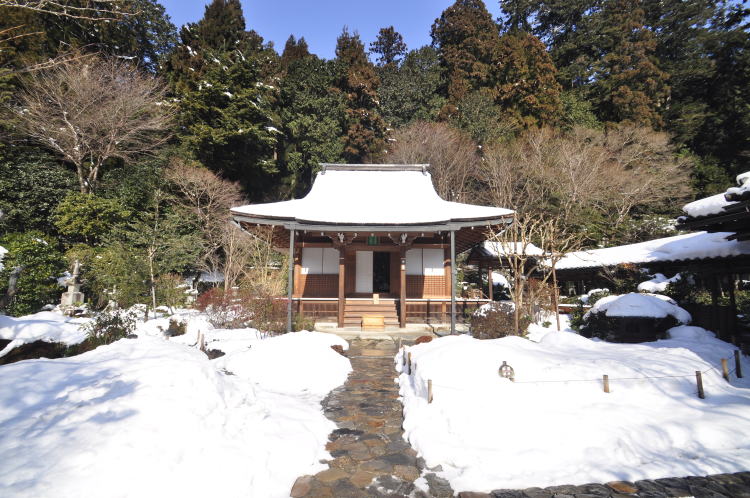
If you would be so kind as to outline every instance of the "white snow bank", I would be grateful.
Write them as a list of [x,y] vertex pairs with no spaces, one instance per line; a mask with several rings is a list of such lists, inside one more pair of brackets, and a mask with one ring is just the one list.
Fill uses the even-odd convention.
[[38,341],[62,343],[68,345],[79,344],[86,339],[87,333],[79,327],[89,319],[67,317],[58,312],[50,311],[44,311],[38,313],[21,317],[13,317],[0,315],[0,339],[12,341],[5,348],[0,351],[0,358],[13,349],[23,344]]
[[[750,381],[733,378],[729,385],[713,367],[720,366],[720,358],[731,358],[735,348],[692,326],[672,329],[672,339],[637,345],[615,344],[590,340],[572,333],[548,332],[539,344],[517,337],[481,341],[465,336],[449,336],[409,348],[415,367],[411,376],[402,372],[398,379],[403,400],[405,436],[431,467],[442,465],[441,476],[449,480],[454,490],[490,491],[501,488],[516,488],[720,473],[746,470],[750,464],[750,440],[737,436],[750,431]],[[694,371],[703,371],[707,399],[697,399]],[[504,360],[515,369],[515,383],[498,376],[498,369]],[[427,404],[427,379],[433,380],[434,401]],[[611,393],[603,393],[601,375],[609,374]],[[395,361],[400,372],[402,359],[400,352]],[[742,365],[747,372],[750,364],[745,357]],[[642,379],[674,375],[685,377]]]
[[656,293],[665,292],[669,284],[677,282],[681,279],[681,275],[678,273],[669,279],[664,275],[660,273],[656,273],[650,280],[642,282],[637,286],[637,290],[641,292]]
[[609,289],[605,288],[597,288],[591,290],[585,294],[579,296],[579,300],[584,304],[588,304],[591,297],[596,294],[602,294],[609,293]]
[[334,388],[344,383],[351,369],[350,361],[330,348],[334,345],[339,345],[348,350],[348,343],[336,335],[317,332],[302,331],[278,336],[253,343],[249,350],[232,353],[216,360],[218,366],[260,385],[265,389],[281,393],[294,394],[306,392],[321,398]]
[[622,295],[614,295],[606,296],[597,301],[587,313],[586,317],[591,313],[604,313],[609,317],[640,317],[663,318],[671,315],[681,324],[688,324],[692,319],[689,313],[678,306],[676,302],[667,296],[657,294],[635,293],[629,293]]
[[494,286],[506,287],[506,288],[510,289],[510,285],[506,277],[501,273],[494,271],[492,273],[492,281]]
[[[288,496],[296,477],[314,473],[327,468],[318,461],[329,456],[324,448],[334,424],[322,415],[319,394],[305,393],[294,396],[275,393],[241,375],[225,375],[199,351],[171,341],[150,337],[122,340],[75,357],[56,360],[29,360],[1,367],[0,407],[0,495],[19,497],[74,497],[95,495],[101,497],[177,496],[186,497]],[[327,346],[297,339],[295,334],[286,340],[289,350],[306,350],[309,355],[322,363],[345,360]],[[265,349],[267,365],[276,365],[276,375],[286,376],[289,356],[280,354],[282,349]],[[316,387],[317,368],[306,371],[306,382]]]

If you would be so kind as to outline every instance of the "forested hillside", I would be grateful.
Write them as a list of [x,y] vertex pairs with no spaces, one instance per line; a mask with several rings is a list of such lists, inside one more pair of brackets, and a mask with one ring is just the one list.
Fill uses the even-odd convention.
[[76,259],[82,262],[87,293],[101,306],[113,298],[122,304],[167,302],[184,275],[201,271],[224,273],[226,286],[267,282],[253,258],[259,250],[229,223],[229,206],[301,197],[308,191],[320,162],[430,162],[437,191],[446,199],[500,205],[527,214],[554,217],[588,246],[643,240],[667,233],[683,202],[726,189],[736,174],[750,169],[750,13],[741,2],[702,0],[501,0],[502,19],[493,19],[482,0],[457,0],[429,27],[432,45],[408,48],[394,26],[384,26],[375,40],[362,40],[356,31],[342,26],[333,60],[311,54],[304,39],[292,32],[284,47],[275,47],[253,30],[253,12],[243,12],[239,0],[213,0],[201,20],[176,29],[157,0],[71,0],[55,2],[0,2],[0,245],[8,249],[0,275],[0,305],[9,313],[24,314],[54,300],[61,290],[49,275],[60,275]]

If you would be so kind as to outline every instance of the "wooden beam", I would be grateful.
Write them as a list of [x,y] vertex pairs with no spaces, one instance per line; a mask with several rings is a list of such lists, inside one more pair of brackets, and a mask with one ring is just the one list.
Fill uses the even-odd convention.
[[406,316],[407,304],[406,300],[407,296],[406,285],[406,247],[402,246],[400,250],[400,266],[399,270],[400,278],[400,309],[399,324],[400,328],[405,328],[406,324]]
[[492,272],[492,268],[488,266],[487,268],[488,276],[488,297],[490,301],[493,301],[493,285]]
[[345,294],[345,247],[341,246],[339,249],[339,264],[338,287],[338,305],[337,324],[339,328],[344,327]]

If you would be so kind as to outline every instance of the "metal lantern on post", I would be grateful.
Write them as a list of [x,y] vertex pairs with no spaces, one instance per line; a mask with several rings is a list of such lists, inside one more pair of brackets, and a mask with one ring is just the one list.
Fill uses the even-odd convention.
[[503,361],[503,362],[499,369],[499,374],[501,377],[511,379],[509,380],[514,381],[514,369],[509,365],[508,365],[506,361]]

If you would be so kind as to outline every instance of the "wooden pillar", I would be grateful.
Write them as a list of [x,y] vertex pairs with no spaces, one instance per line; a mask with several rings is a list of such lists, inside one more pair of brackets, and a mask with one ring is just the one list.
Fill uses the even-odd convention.
[[287,331],[292,333],[292,308],[293,302],[294,280],[294,260],[295,238],[295,229],[294,225],[290,225],[290,239],[288,263],[289,266],[288,271],[288,292],[287,315]]
[[490,301],[493,301],[493,290],[494,292],[493,286],[492,271],[492,267],[488,265],[487,269],[488,275],[488,297]]
[[338,305],[337,326],[340,328],[344,327],[344,313],[346,300],[345,299],[345,249],[342,245],[339,249],[339,263],[338,286]]
[[737,311],[735,289],[736,279],[733,273],[728,273],[729,283],[729,294],[731,311],[732,315],[730,323],[731,340],[733,344],[738,345],[737,334]]
[[456,332],[456,298],[455,294],[456,282],[456,276],[455,257],[456,253],[455,242],[455,230],[451,230],[450,235],[451,258],[450,256],[451,266],[450,265],[451,275],[450,281],[451,289],[451,333],[453,336]]
[[720,290],[719,283],[719,279],[718,275],[711,275],[708,277],[710,280],[711,306],[711,327],[720,339],[725,340],[724,330],[721,330],[719,316],[718,299]]
[[407,296],[406,283],[406,248],[402,246],[400,249],[400,268],[399,272],[400,276],[400,289],[399,293],[400,299],[400,308],[399,325],[401,329],[406,327]]

